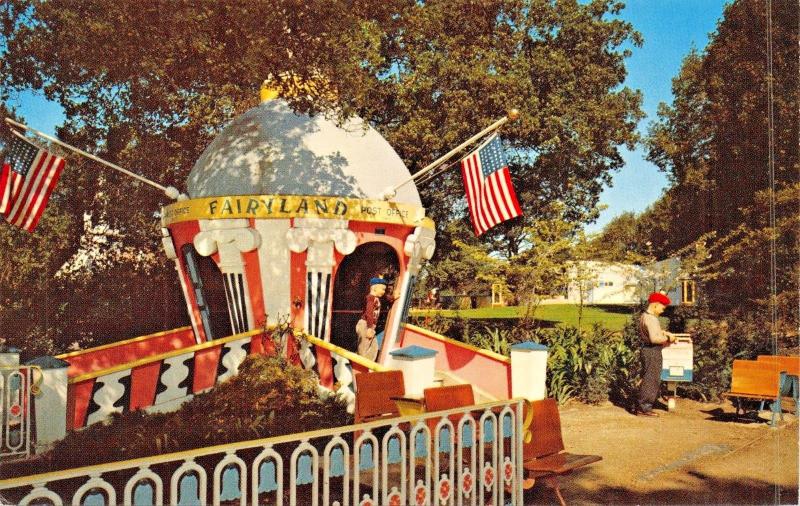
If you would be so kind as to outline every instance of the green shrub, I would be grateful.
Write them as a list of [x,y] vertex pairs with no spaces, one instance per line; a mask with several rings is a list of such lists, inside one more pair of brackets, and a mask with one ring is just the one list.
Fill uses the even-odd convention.
[[471,345],[508,356],[512,345],[521,342],[529,341],[547,344],[549,350],[547,378],[547,393],[561,404],[574,397],[586,403],[599,403],[610,399],[616,401],[627,398],[626,391],[631,378],[634,353],[622,335],[608,330],[597,324],[590,330],[579,330],[575,327],[567,326],[545,329],[529,324],[524,320],[520,320],[517,325],[509,328],[498,325],[483,325],[479,331],[461,335],[461,340]]
[[482,332],[478,332],[467,336],[465,340],[468,344],[500,354],[510,356],[511,337],[511,333],[508,329],[496,328],[492,328],[485,326]]
[[596,324],[591,330],[583,331],[573,327],[559,327],[546,333],[545,342],[549,347],[548,370],[548,392],[562,403],[561,397],[573,396],[584,402],[591,403],[598,403],[610,400],[619,400],[621,392],[629,382],[634,355],[622,335],[609,331]]

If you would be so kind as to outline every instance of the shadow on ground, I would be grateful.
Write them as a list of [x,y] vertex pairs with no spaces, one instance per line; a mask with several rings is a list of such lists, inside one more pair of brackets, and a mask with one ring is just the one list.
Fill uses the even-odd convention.
[[[631,477],[632,481],[639,481],[636,488],[641,488],[642,481],[661,482],[658,489],[645,492],[625,487],[612,487],[600,485],[592,490],[580,490],[570,485],[570,478],[580,476],[592,481],[593,472],[590,467],[565,477],[561,481],[562,494],[568,504],[668,504],[672,505],[717,504],[798,504],[798,491],[789,487],[782,487],[760,480],[746,478],[733,480],[713,477],[691,469],[674,479],[668,479],[664,476],[656,476],[647,480]],[[537,482],[533,488],[525,492],[524,505],[556,504],[557,500],[554,491],[548,488],[541,482]],[[603,479],[598,476],[596,481]]]
[[[708,420],[731,423],[748,424],[753,424],[770,425],[771,412],[765,412],[765,415],[761,415],[759,411],[748,411],[744,413],[737,413],[735,411],[727,411],[722,408],[717,408],[710,410],[701,410],[701,412],[709,415]],[[777,419],[779,423],[781,418],[778,414]]]

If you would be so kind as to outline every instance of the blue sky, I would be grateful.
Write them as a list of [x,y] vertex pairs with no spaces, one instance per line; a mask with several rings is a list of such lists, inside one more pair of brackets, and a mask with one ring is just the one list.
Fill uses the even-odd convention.
[[[709,34],[715,31],[717,23],[721,17],[726,0],[628,0],[621,17],[630,22],[644,37],[643,47],[633,49],[633,56],[627,60],[628,76],[625,85],[642,91],[644,96],[643,108],[647,116],[639,125],[639,130],[645,134],[648,123],[656,118],[657,105],[661,102],[671,102],[671,80],[677,74],[682,60],[693,46],[701,50],[706,46]],[[596,223],[588,227],[588,231],[597,232],[614,217],[625,211],[641,212],[660,196],[667,183],[666,176],[646,160],[644,150],[640,148],[633,151],[623,150],[625,166],[613,176],[612,186],[604,189],[599,202],[607,206]],[[54,127],[64,121],[63,111],[55,104],[48,103],[39,93],[26,92],[11,96],[11,105],[16,106],[29,125],[50,134],[54,133]]]
[[[620,17],[630,22],[643,35],[644,43],[642,47],[633,49],[633,54],[627,61],[628,76],[625,84],[632,88],[641,90],[643,94],[643,109],[647,116],[639,125],[640,133],[646,133],[648,123],[656,119],[656,113],[659,102],[672,102],[671,81],[678,72],[683,59],[693,46],[701,50],[708,44],[708,35],[716,30],[717,22],[722,16],[726,0],[628,0]],[[604,189],[599,202],[608,206],[596,223],[587,227],[587,231],[597,232],[615,216],[627,211],[641,212],[661,195],[667,183],[666,175],[645,160],[646,152],[641,147],[632,152],[623,148],[624,167],[613,175],[612,186]]]

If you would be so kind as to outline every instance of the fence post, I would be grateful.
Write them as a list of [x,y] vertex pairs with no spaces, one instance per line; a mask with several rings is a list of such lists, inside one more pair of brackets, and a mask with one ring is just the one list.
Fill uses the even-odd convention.
[[391,360],[387,366],[399,369],[403,371],[405,394],[406,397],[415,398],[422,398],[424,389],[432,386],[434,378],[435,361],[435,357],[438,352],[434,350],[414,345],[395,350],[390,352]]
[[530,342],[524,342],[511,346],[511,364],[512,398],[524,398],[530,400],[540,400],[546,397],[546,376],[548,349],[546,345]]
[[0,346],[0,367],[15,367],[19,365],[19,358],[20,352],[17,348],[11,347]]
[[35,440],[37,452],[47,448],[53,443],[64,438],[66,434],[67,400],[67,393],[68,383],[67,370],[69,363],[54,357],[44,356],[30,360],[26,365],[33,365],[41,368],[42,378],[39,395],[34,396],[35,427],[36,429]]

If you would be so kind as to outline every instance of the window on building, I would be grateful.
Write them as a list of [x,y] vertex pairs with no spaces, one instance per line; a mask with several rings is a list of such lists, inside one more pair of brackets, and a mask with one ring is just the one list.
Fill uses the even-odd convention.
[[682,280],[682,303],[684,304],[691,305],[695,303],[696,297],[696,285],[695,281],[691,280]]

